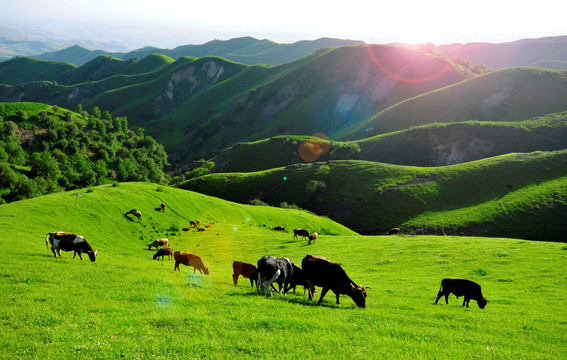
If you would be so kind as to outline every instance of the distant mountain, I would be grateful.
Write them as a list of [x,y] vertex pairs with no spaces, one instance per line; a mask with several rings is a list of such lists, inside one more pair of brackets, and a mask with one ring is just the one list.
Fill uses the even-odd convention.
[[183,45],[170,50],[151,47],[146,47],[125,53],[109,52],[101,50],[89,50],[77,45],[58,51],[50,52],[36,56],[40,60],[66,62],[81,66],[99,56],[104,55],[126,60],[143,58],[151,54],[158,53],[176,59],[186,56],[193,57],[218,56],[233,61],[249,65],[256,64],[278,65],[303,57],[320,49],[333,46],[354,45],[361,45],[365,42],[359,41],[324,38],[311,41],[301,41],[290,44],[280,44],[267,40],[260,40],[250,37],[244,37],[227,40],[213,40],[201,45]]
[[556,37],[548,37],[533,39],[524,39],[513,42],[496,44],[492,43],[473,43],[463,44],[441,45],[436,47],[437,51],[449,57],[460,57],[466,60],[472,64],[484,64],[491,68],[498,69],[519,66],[525,66],[540,67],[559,70],[567,70],[567,36],[558,36]]
[[[277,135],[325,133],[330,136],[349,127],[364,121],[378,112],[417,95],[453,84],[474,76],[466,69],[452,64],[445,58],[419,49],[390,46],[368,46],[364,45],[329,48],[279,66],[245,65],[217,57],[190,58],[182,57],[174,62],[163,61],[154,71],[133,74],[127,70],[136,63],[105,57],[100,57],[82,66],[62,74],[55,83],[38,82],[13,86],[0,86],[0,101],[34,101],[58,105],[72,109],[81,103],[86,110],[96,106],[120,116],[127,116],[132,126],[140,126],[166,146],[172,163],[181,164],[204,157],[212,157],[235,142],[257,140]],[[394,78],[380,69],[377,63],[394,73],[403,75],[406,80]],[[99,80],[98,73],[110,76]]]

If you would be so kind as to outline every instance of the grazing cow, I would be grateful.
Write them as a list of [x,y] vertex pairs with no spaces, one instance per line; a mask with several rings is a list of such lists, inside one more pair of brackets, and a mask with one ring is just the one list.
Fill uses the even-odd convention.
[[388,231],[388,235],[396,235],[400,234],[400,228],[392,228]]
[[163,247],[165,248],[160,249],[153,255],[153,259],[155,260],[159,258],[160,255],[162,258],[162,260],[164,260],[164,256],[168,255],[168,260],[171,260],[173,252],[173,249],[168,247]]
[[190,221],[190,227],[198,227],[200,225],[200,221],[196,220],[198,221]]
[[206,231],[206,228],[199,227],[198,226],[197,231],[202,232]]
[[[296,291],[296,286],[303,286],[304,288],[304,294],[305,296],[305,291],[309,288],[309,284],[308,284],[301,268],[295,264],[293,262],[292,265],[293,269],[292,278],[290,282],[288,290],[293,289],[293,292],[295,295]],[[275,281],[278,285],[279,291],[281,294],[282,288],[282,283],[280,282]],[[272,285],[272,289],[274,289],[273,284]]]
[[166,246],[168,243],[168,239],[166,238],[161,238],[163,239],[158,239],[153,241],[152,243],[148,244],[148,248],[150,251],[152,247],[155,247],[156,249],[160,246]]
[[161,206],[162,212],[165,212],[166,205],[163,201],[160,206]]
[[254,285],[254,283],[257,279],[257,267],[251,264],[246,263],[238,261],[233,261],[233,273],[232,277],[235,285],[237,284],[239,276],[241,275],[245,278],[249,278],[252,288]]
[[365,300],[367,296],[366,291],[367,287],[359,286],[351,280],[339,264],[334,263],[324,257],[311,255],[307,254],[302,261],[302,267],[303,273],[309,285],[309,300],[313,299],[314,286],[318,286],[322,287],[321,296],[318,303],[321,303],[328,290],[332,290],[336,295],[336,303],[339,304],[339,295],[344,294],[352,298],[355,303],[358,307],[365,307]]
[[317,232],[313,232],[315,233],[310,234],[308,238],[308,245],[312,244],[311,243],[311,242],[315,243],[318,236],[318,233]]
[[286,294],[289,289],[289,285],[291,282],[293,274],[293,269],[291,261],[287,258],[265,256],[259,260],[257,264],[258,271],[257,292],[259,292],[259,288],[262,288],[262,292],[267,294],[269,296],[273,296],[270,287],[273,282],[284,284],[284,294]]
[[141,221],[142,219],[142,213],[139,211],[135,209],[133,209],[125,213],[125,217],[126,216],[129,214],[133,215]]
[[285,232],[285,227],[283,226],[276,226],[274,227],[270,230],[276,231],[280,231]]
[[477,301],[478,306],[482,309],[486,306],[487,302],[482,293],[480,285],[472,281],[458,278],[446,278],[441,281],[441,286],[436,299],[435,304],[437,304],[438,300],[443,296],[445,296],[446,304],[448,304],[448,298],[451,292],[457,297],[464,296],[464,301],[462,306],[466,306],[469,307],[469,303],[471,299]]
[[180,251],[175,251],[174,254],[175,264],[174,271],[176,270],[180,271],[179,264],[182,264],[188,266],[192,266],[194,269],[194,274],[198,269],[202,273],[209,275],[209,269],[203,262],[201,258],[197,255],[186,252]]
[[51,233],[47,233],[46,238],[46,247],[49,248],[49,242],[51,245],[51,249],[55,257],[61,256],[61,250],[66,251],[74,251],[73,259],[77,254],[82,261],[82,252],[86,253],[91,261],[94,262],[98,253],[98,250],[93,250],[91,246],[83,236],[65,232],[53,232]]
[[308,238],[310,234],[309,235],[309,231],[301,228],[298,228],[293,230],[294,234],[294,239],[298,239],[299,236],[301,236],[304,238]]

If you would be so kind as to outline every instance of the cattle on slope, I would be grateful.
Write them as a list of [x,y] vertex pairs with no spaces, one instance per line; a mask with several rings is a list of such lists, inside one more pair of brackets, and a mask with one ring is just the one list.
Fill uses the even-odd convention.
[[73,233],[63,232],[54,232],[46,234],[46,247],[49,248],[49,244],[51,244],[51,249],[55,257],[61,256],[61,250],[66,251],[74,251],[73,259],[77,254],[81,260],[83,260],[82,255],[83,252],[87,254],[92,262],[94,262],[98,253],[98,250],[94,250],[84,237]]
[[142,218],[142,214],[139,210],[133,209],[124,214],[127,218],[130,213],[132,215],[139,219],[141,222]]
[[194,269],[194,274],[198,269],[202,273],[207,275],[210,273],[208,268],[203,262],[200,256],[191,253],[180,251],[175,251],[174,256],[175,262],[174,271],[176,270],[180,271],[179,265],[182,264],[188,266],[192,266]]
[[159,258],[161,256],[163,261],[165,256],[168,256],[168,260],[170,260],[172,259],[173,249],[169,247],[165,247],[161,249],[160,249],[153,255],[153,259],[155,260]]
[[436,299],[435,304],[437,304],[439,299],[443,296],[445,296],[446,304],[448,304],[448,297],[452,292],[457,297],[464,296],[463,306],[469,307],[469,303],[471,299],[477,301],[478,306],[482,309],[486,306],[487,302],[482,293],[480,285],[475,282],[469,280],[457,278],[446,278],[441,281],[441,286]]
[[299,236],[302,236],[302,238],[308,238],[310,234],[308,230],[300,228],[297,228],[293,230],[294,234],[294,239],[298,239]]
[[169,240],[166,238],[162,238],[160,239],[154,240],[152,243],[148,244],[148,250],[151,250],[152,247],[155,247],[156,249],[160,246],[167,246]]
[[165,212],[166,206],[166,205],[163,201],[160,205],[160,206],[162,210],[162,212]]
[[317,239],[318,235],[317,231],[316,233],[315,231],[314,233],[310,234],[308,238],[308,245],[312,244],[311,243],[311,242],[315,243]]
[[273,282],[279,283],[284,285],[284,294],[286,294],[289,289],[289,285],[291,282],[293,274],[293,269],[291,261],[287,258],[279,257],[265,256],[259,260],[257,264],[258,272],[258,278],[256,286],[258,292],[262,289],[261,291],[269,296],[273,296],[270,287]]
[[280,231],[285,232],[285,227],[283,226],[276,226],[274,227],[270,230],[276,231]]
[[249,279],[252,287],[254,286],[254,282],[257,281],[258,274],[256,266],[251,264],[246,263],[239,261],[233,261],[233,276],[232,274],[234,285],[237,284],[239,276],[241,275],[245,278]]
[[392,228],[388,231],[388,235],[396,235],[400,234],[400,228]]
[[360,307],[365,307],[365,300],[367,296],[366,290],[368,287],[359,286],[351,280],[341,266],[323,257],[311,255],[307,254],[302,261],[302,269],[307,282],[309,285],[309,300],[313,299],[314,286],[318,286],[322,287],[321,296],[318,303],[321,303],[328,290],[332,290],[336,295],[336,303],[340,305],[339,298],[340,294],[344,294],[352,298],[356,305]]

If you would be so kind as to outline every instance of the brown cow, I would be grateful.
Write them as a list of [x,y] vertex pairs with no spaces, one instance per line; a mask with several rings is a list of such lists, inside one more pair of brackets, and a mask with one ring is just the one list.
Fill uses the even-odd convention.
[[126,216],[129,214],[133,215],[141,221],[142,219],[142,214],[139,210],[133,209],[125,213],[125,217]]
[[173,249],[168,247],[167,247],[160,249],[154,254],[153,259],[155,260],[159,258],[160,255],[162,258],[162,260],[164,260],[164,256],[168,255],[168,260],[170,260],[172,259]]
[[309,231],[301,228],[297,228],[293,230],[294,234],[294,239],[298,239],[298,236],[302,236],[304,238],[308,238],[310,234]]
[[257,281],[257,267],[251,264],[246,263],[238,261],[233,261],[233,273],[232,278],[233,276],[234,285],[236,285],[238,281],[239,276],[241,275],[245,278],[249,278],[252,287],[254,286],[254,282]]
[[452,292],[457,298],[464,295],[464,301],[462,306],[466,306],[469,307],[469,303],[471,299],[477,301],[478,306],[482,309],[486,306],[487,302],[482,293],[480,285],[472,281],[458,278],[446,278],[441,281],[441,287],[438,293],[435,305],[441,297],[445,295],[446,304],[448,304],[448,297]]
[[194,274],[198,269],[202,273],[209,275],[209,269],[203,262],[201,258],[197,255],[186,252],[180,251],[175,251],[174,254],[175,264],[174,271],[179,270],[180,272],[179,263],[188,266],[192,266],[194,269]]
[[199,227],[200,223],[201,222],[197,220],[195,221],[190,221],[190,227]]
[[161,206],[162,212],[165,212],[166,205],[163,201],[160,206]]
[[167,246],[168,242],[168,240],[167,238],[164,238],[155,240],[150,244],[148,244],[148,248],[150,251],[152,247],[155,247],[156,249],[160,246]]

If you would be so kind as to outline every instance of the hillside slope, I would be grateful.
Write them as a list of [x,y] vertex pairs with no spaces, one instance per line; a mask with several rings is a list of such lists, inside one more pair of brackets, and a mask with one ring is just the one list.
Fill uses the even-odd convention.
[[[323,163],[299,164],[253,173],[212,174],[188,180],[182,184],[183,188],[243,203],[247,203],[254,199],[259,199],[271,205],[277,205],[284,201],[329,217],[360,233],[367,234],[385,234],[390,227],[400,227],[405,231],[411,232],[418,226],[412,219],[422,216],[434,219],[423,223],[419,232],[492,236],[505,236],[541,240],[564,241],[564,224],[567,220],[567,149],[553,152],[537,152],[526,154],[510,154],[457,165],[431,168],[402,166],[360,161],[331,161]],[[470,216],[447,220],[444,216],[428,216],[432,214],[442,213],[467,208],[479,210],[475,221]],[[493,208],[490,212],[480,210],[488,204]],[[510,198],[521,199],[516,202],[507,203]],[[521,222],[525,226],[519,227],[517,222]],[[406,223],[413,225],[405,227]]]
[[522,39],[517,41],[497,44],[493,43],[476,43],[441,45],[436,47],[437,51],[450,57],[459,56],[474,64],[481,63],[495,69],[500,69],[509,67],[526,66],[540,67],[558,70],[567,70],[567,53],[565,49],[567,45],[567,36],[556,36],[531,39]]
[[458,122],[470,120],[491,121],[520,121],[557,112],[565,111],[567,107],[567,99],[564,95],[567,91],[567,76],[564,72],[531,68],[511,68],[503,70],[495,71],[466,80],[462,82],[403,101],[374,115],[370,119],[341,132],[339,139],[360,139],[430,123]]
[[[424,358],[448,359],[485,357],[513,359],[562,358],[567,351],[566,276],[567,251],[564,244],[505,239],[422,236],[363,237],[339,229],[336,236],[322,235],[315,244],[293,239],[291,234],[267,230],[273,224],[330,227],[331,221],[291,210],[239,205],[197,194],[143,183],[122,183],[118,187],[104,186],[0,205],[0,277],[0,293],[4,302],[0,308],[1,358],[87,359],[132,358],[188,358],[257,359],[297,359],[312,354],[344,359],[352,357],[415,359],[418,353]],[[331,292],[318,304],[307,299],[301,287],[285,296],[276,293],[272,298],[257,295],[246,278],[233,285],[231,262],[238,260],[254,263],[264,255],[285,256],[298,265],[307,253],[320,255],[339,263],[352,280],[367,288],[366,308],[359,308],[343,294],[339,305]],[[468,278],[480,284],[489,304],[481,311],[473,300],[468,308],[461,306],[463,297],[434,305],[441,278],[448,276]],[[81,261],[66,251],[57,260],[46,246],[45,233],[60,230],[81,233],[99,252],[96,262]],[[174,272],[174,260],[151,260],[156,249],[148,250],[148,242],[166,236],[174,250],[185,250],[199,255],[210,269],[210,275],[194,273],[192,268],[183,266]],[[177,230],[189,219],[212,222],[205,232]],[[135,206],[143,209],[142,221],[127,219],[122,213]],[[160,200],[169,204],[165,212],[159,211]]]
[[[470,78],[473,74],[445,58],[417,49],[388,46],[347,46],[324,50],[290,63],[278,66],[247,66],[216,57],[192,58],[181,58],[150,73],[115,76],[102,80],[67,86],[44,82],[13,86],[0,86],[0,99],[7,101],[36,101],[74,108],[80,103],[87,109],[97,106],[120,116],[126,116],[132,125],[144,127],[148,133],[165,145],[173,163],[185,162],[214,155],[235,142],[256,140],[276,135],[289,134],[310,135],[317,132],[332,134],[366,119],[384,109],[408,98]],[[378,67],[377,62],[389,69],[388,76]],[[404,80],[390,77],[391,73],[403,74]],[[231,140],[227,142],[227,133]]]
[[[315,137],[301,136],[279,136],[252,142],[237,143],[210,159],[215,163],[213,172],[251,172],[289,165],[306,161],[350,160],[364,160],[401,165],[424,166],[439,166],[452,165],[510,153],[518,153],[559,150],[567,148],[567,111],[518,122],[473,121],[454,123],[433,123],[355,141],[324,141]],[[315,141],[323,144],[312,149],[320,156],[302,157],[302,151],[305,146]]]

